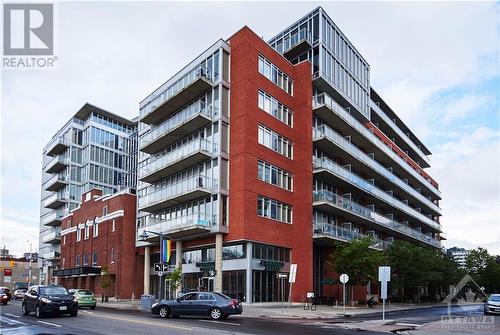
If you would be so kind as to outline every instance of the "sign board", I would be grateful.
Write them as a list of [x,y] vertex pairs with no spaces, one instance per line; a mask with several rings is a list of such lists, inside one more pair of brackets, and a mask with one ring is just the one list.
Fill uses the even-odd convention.
[[381,293],[380,298],[384,300],[387,299],[387,281],[382,281],[381,284]]
[[288,277],[288,274],[284,273],[277,273],[277,278],[280,279],[284,279]]
[[341,274],[340,279],[341,283],[345,284],[346,283],[349,281],[349,276],[346,274]]
[[5,269],[4,270],[4,276],[11,276],[12,274],[12,269],[7,268]]
[[379,281],[384,282],[389,282],[390,280],[390,274],[391,270],[390,266],[379,266]]
[[157,272],[167,272],[169,267],[169,265],[164,263],[154,263],[154,271]]
[[11,283],[11,276],[5,276],[4,279],[4,283]]
[[297,268],[297,264],[291,264],[290,267],[290,272],[289,283],[295,283],[296,277]]
[[306,298],[314,298],[314,292],[307,292],[306,294]]
[[211,277],[215,277],[216,273],[216,270],[210,270],[209,273],[210,278]]

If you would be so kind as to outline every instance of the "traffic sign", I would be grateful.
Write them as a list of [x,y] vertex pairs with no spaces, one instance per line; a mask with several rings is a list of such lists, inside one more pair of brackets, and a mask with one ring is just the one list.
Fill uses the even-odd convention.
[[379,266],[379,280],[381,283],[381,292],[380,296],[383,301],[383,308],[382,315],[384,321],[385,319],[385,301],[387,298],[387,284],[390,280],[390,270],[391,270],[390,266]]
[[4,270],[4,276],[11,276],[12,274],[12,269],[7,268],[5,269]]
[[280,279],[284,279],[288,277],[288,274],[284,273],[277,273],[277,278]]
[[379,281],[384,282],[384,281],[389,282],[390,280],[390,274],[391,270],[390,266],[379,266]]
[[290,272],[289,283],[295,283],[296,277],[297,268],[297,264],[291,264],[290,267]]
[[164,263],[154,263],[154,271],[157,272],[167,272],[169,267],[169,265]]
[[341,283],[345,284],[346,283],[349,281],[349,276],[346,274],[341,274],[340,279]]

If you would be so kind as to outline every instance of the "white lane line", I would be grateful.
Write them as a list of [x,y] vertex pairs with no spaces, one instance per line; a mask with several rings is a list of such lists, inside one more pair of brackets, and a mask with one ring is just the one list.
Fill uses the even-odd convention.
[[4,316],[0,316],[0,321],[12,325],[27,325],[27,323],[21,322],[19,321],[6,318]]
[[91,315],[95,314],[95,313],[87,311],[81,311],[79,312]]
[[201,319],[198,321],[213,323],[221,324],[226,325],[241,326],[241,324],[230,322],[226,322],[214,320],[207,320]]
[[18,318],[22,317],[21,316],[8,313],[5,313],[4,315],[13,317]]
[[57,324],[43,321],[36,321],[43,324],[52,326],[57,327],[62,327],[62,326]]

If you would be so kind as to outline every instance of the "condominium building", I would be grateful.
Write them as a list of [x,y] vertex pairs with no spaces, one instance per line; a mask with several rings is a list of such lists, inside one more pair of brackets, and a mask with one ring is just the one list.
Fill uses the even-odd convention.
[[52,138],[43,150],[40,219],[39,264],[42,268],[41,282],[49,283],[58,280],[52,276],[52,271],[59,267],[59,263],[61,248],[61,219],[79,206],[83,193],[94,188],[100,189],[106,194],[112,194],[124,188],[136,189],[137,159],[137,121],[132,121],[86,103]]
[[466,261],[469,254],[469,250],[462,248],[457,247],[453,247],[446,250],[447,252],[460,267],[465,268],[466,264]]
[[374,250],[382,250],[397,238],[434,248],[441,248],[439,219],[441,194],[435,181],[424,171],[429,165],[429,151],[371,86],[369,65],[324,11],[319,7],[266,42],[246,26],[226,40],[219,40],[147,97],[140,103],[139,132],[138,204],[137,246],[145,246],[144,293],[158,293],[160,284],[166,296],[173,295],[166,283],[153,270],[152,265],[160,260],[158,242],[160,238],[172,239],[174,252],[169,261],[171,268],[182,265],[183,279],[182,290],[212,289],[249,302],[265,302],[278,301],[288,294],[288,281],[281,282],[276,274],[289,272],[291,264],[297,264],[297,274],[291,297],[296,302],[309,291],[319,296],[329,295],[324,283],[335,275],[326,265],[326,259],[338,241],[347,243],[357,237],[372,236]]

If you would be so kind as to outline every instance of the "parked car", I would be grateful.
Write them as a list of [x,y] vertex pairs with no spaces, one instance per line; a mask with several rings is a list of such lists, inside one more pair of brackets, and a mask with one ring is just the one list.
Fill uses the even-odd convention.
[[12,295],[10,289],[7,287],[0,287],[0,291],[1,290],[8,296],[8,300],[11,300],[12,299]]
[[23,299],[25,294],[27,291],[27,289],[21,288],[14,291],[14,300],[21,300]]
[[495,314],[500,314],[500,294],[491,294],[487,300],[484,305],[484,315]]
[[91,290],[79,289],[70,289],[68,290],[77,300],[80,308],[83,307],[90,307],[90,309],[94,310],[96,306],[96,301],[94,292],[90,291]]
[[153,315],[158,315],[163,318],[170,317],[168,316],[177,317],[181,315],[204,316],[208,316],[212,319],[216,320],[225,319],[231,315],[241,314],[243,310],[241,303],[237,299],[233,299],[223,294],[215,292],[189,292],[174,300],[163,300],[158,303],[153,304],[151,311]]
[[0,289],[0,303],[4,305],[8,305],[7,304],[9,300],[9,297],[7,295],[4,291]]
[[78,302],[76,298],[68,292],[68,290],[62,286],[52,285],[36,285],[31,287],[30,287],[26,294],[22,303],[22,314],[27,316],[31,312],[35,312],[37,317],[40,318],[47,314],[69,314],[72,316],[77,316],[78,310]]

